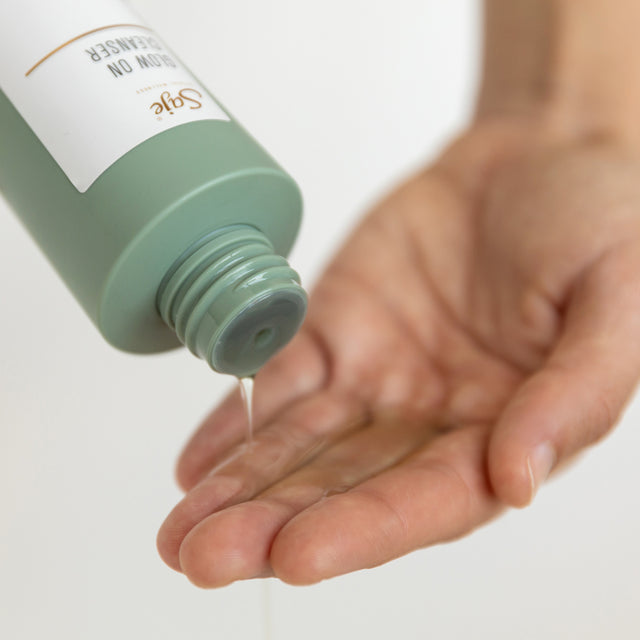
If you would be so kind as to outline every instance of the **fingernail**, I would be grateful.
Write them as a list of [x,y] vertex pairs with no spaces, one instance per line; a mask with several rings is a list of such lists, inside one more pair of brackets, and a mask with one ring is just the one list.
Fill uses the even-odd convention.
[[531,485],[531,489],[530,502],[534,499],[539,488],[547,479],[556,462],[556,453],[554,448],[548,441],[537,446],[527,458],[527,465],[529,473]]

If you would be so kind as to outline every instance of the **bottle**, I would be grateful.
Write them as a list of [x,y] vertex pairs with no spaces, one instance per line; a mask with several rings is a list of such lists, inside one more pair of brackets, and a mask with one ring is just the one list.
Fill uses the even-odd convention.
[[299,227],[302,205],[298,186],[205,89],[152,30],[121,0],[3,0],[0,9],[0,190],[107,341],[121,350],[139,353],[159,352],[183,344],[217,371],[241,377],[252,375],[297,332],[306,311],[306,295],[285,258]]

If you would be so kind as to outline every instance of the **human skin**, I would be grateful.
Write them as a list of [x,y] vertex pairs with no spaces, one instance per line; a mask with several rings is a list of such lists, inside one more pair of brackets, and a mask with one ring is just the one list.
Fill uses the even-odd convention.
[[475,121],[435,162],[400,186],[365,217],[330,264],[312,294],[308,317],[299,335],[257,375],[255,390],[256,442],[244,447],[245,417],[239,394],[233,394],[205,421],[184,450],[178,465],[177,478],[187,493],[161,527],[157,545],[164,560],[200,587],[218,587],[240,579],[274,575],[291,584],[307,584],[385,562],[419,548],[464,536],[509,507],[527,506],[550,473],[611,431],[640,378],[640,128],[639,107],[640,47],[631,28],[640,18],[635,0],[487,0],[485,64]]

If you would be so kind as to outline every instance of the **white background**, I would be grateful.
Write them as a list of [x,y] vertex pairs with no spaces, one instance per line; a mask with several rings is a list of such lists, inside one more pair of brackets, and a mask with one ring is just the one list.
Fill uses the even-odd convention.
[[[291,588],[272,581],[240,584],[218,591],[200,591],[162,564],[153,544],[157,528],[179,496],[172,477],[174,459],[191,430],[231,384],[184,351],[142,358],[119,353],[106,346],[2,201],[0,204],[0,637],[8,639],[257,639],[298,640],[371,638],[506,639],[638,639],[640,632],[640,521],[639,504],[640,404],[637,400],[614,435],[586,455],[574,469],[545,487],[532,508],[509,515],[457,543],[421,551],[378,569],[339,578],[311,588]],[[475,0],[326,0],[322,3],[297,0],[137,0],[133,3],[194,71],[300,183],[306,198],[306,219],[291,261],[309,284],[365,207],[408,171],[426,161],[469,118],[478,64],[478,8]]]

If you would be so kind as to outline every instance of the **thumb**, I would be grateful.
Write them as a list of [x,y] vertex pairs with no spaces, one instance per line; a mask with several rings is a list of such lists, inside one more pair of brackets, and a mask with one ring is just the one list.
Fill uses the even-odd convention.
[[605,435],[618,420],[640,377],[640,249],[635,246],[606,255],[585,272],[572,291],[564,320],[564,328],[555,348],[542,368],[525,382],[505,409],[495,428],[490,442],[488,456],[489,476],[495,493],[504,503],[519,507],[529,504],[539,487],[556,465]]

